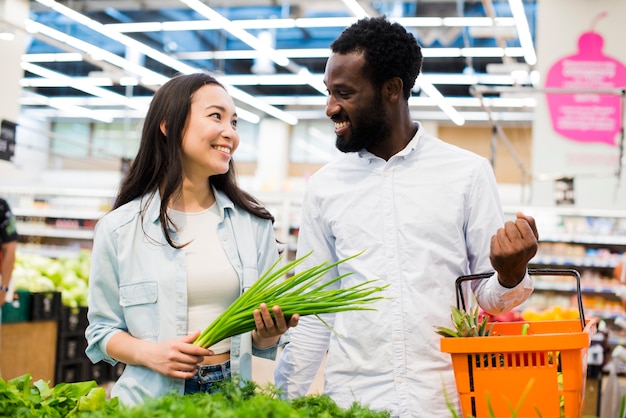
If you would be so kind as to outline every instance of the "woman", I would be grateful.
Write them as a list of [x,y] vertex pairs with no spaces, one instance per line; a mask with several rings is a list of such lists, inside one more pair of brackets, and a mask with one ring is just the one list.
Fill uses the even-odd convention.
[[278,253],[272,225],[273,216],[251,196],[237,186],[231,157],[239,144],[236,109],[233,100],[219,82],[205,73],[176,76],[161,87],[154,96],[145,120],[138,153],[122,185],[113,209],[98,222],[94,240],[89,288],[89,325],[86,331],[88,356],[94,363],[103,360],[114,365],[119,361],[127,365],[110,393],[126,405],[141,403],[145,398],[161,396],[173,390],[180,394],[211,390],[213,382],[229,378],[231,373],[251,379],[251,354],[273,359],[280,335],[298,323],[298,314],[286,321],[279,307],[272,307],[274,318],[264,303],[254,313],[256,329],[250,333],[233,337],[206,349],[192,344],[200,333],[277,259]]

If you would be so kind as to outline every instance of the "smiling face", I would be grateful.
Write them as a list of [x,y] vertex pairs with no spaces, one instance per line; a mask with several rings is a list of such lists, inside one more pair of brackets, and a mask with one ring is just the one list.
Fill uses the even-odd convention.
[[366,62],[363,54],[355,52],[345,54],[333,53],[327,62],[324,79],[329,95],[327,101],[326,114],[334,122],[336,138],[336,147],[343,152],[353,152],[365,148],[369,150],[384,142],[391,132],[389,120],[380,90],[375,87],[365,71]]
[[207,84],[200,88],[192,95],[190,108],[182,138],[182,159],[185,176],[189,178],[203,178],[228,172],[231,158],[239,143],[239,135],[237,131],[237,115],[233,100],[222,86]]

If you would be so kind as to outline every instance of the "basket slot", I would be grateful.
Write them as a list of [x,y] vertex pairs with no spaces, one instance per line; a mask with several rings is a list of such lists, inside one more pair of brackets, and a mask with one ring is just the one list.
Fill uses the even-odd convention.
[[520,352],[498,353],[491,353],[469,354],[468,359],[470,370],[470,374],[472,369],[501,369],[514,368],[545,367],[557,367],[560,372],[560,363],[555,364],[553,360],[555,352]]

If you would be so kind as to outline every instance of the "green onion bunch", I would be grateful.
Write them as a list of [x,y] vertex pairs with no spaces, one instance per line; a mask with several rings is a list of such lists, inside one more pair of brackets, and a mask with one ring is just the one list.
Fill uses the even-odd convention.
[[378,294],[388,286],[377,287],[370,284],[377,280],[369,280],[348,288],[333,289],[330,285],[353,273],[347,273],[323,282],[323,276],[334,267],[361,254],[359,253],[333,263],[327,261],[282,279],[312,253],[305,255],[290,262],[279,268],[282,257],[277,260],[250,288],[241,295],[200,334],[193,344],[207,348],[226,338],[256,329],[253,313],[263,303],[270,307],[278,305],[287,319],[296,313],[301,316],[331,313],[354,310],[375,310],[370,306],[373,302],[385,298]]

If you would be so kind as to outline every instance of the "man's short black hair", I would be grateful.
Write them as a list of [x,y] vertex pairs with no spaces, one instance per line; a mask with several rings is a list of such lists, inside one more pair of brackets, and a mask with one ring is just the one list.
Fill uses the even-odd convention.
[[371,18],[363,18],[344,30],[338,38],[331,43],[330,47],[333,53],[344,54],[354,52],[360,52],[364,53],[367,68],[375,85],[380,87],[386,81],[394,77],[402,78],[404,96],[408,100],[422,65],[423,59],[421,48],[414,36],[405,29],[401,24],[389,22],[385,16]]

